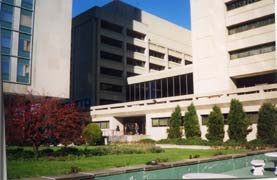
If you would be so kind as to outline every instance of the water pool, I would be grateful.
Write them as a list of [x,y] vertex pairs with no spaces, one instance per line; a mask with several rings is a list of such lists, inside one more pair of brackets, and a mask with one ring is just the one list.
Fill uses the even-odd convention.
[[[217,173],[235,176],[239,178],[271,178],[276,177],[277,178],[274,174],[274,164],[268,160],[268,159],[263,153],[258,155],[254,155],[241,157],[234,157],[229,159],[219,160],[209,162],[205,162],[195,163],[190,165],[186,165],[177,167],[172,167],[163,169],[146,171],[148,170],[143,170],[135,172],[119,174],[108,176],[95,177],[96,180],[137,180],[172,179],[182,179],[183,174],[192,173]],[[260,159],[266,161],[265,171],[263,176],[253,176],[251,172],[251,166],[250,162],[255,159]]]

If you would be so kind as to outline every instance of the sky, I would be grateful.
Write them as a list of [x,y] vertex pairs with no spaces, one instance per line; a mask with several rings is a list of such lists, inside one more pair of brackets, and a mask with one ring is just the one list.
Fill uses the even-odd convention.
[[[133,6],[134,6],[147,12],[153,14],[169,21],[180,26],[184,27],[188,29],[191,29],[190,17],[190,4],[189,0],[120,0],[122,1]],[[113,0],[73,0],[73,9],[72,13],[73,17],[91,8],[91,7],[98,6],[100,7],[112,1]]]

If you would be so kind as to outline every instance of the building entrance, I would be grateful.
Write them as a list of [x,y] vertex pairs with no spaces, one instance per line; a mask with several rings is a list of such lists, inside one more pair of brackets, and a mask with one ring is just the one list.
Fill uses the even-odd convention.
[[145,133],[145,116],[138,116],[136,117],[127,117],[122,119],[122,121],[124,129],[124,135],[144,135]]

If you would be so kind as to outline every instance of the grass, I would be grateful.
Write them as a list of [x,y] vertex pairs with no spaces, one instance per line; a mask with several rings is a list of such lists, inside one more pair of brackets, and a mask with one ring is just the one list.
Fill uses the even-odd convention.
[[[59,161],[55,159],[51,159],[47,160],[45,159],[15,160],[8,160],[7,164],[8,174],[8,178],[12,179],[15,178],[20,178],[31,177],[44,176],[55,175],[68,174],[71,167],[79,167],[83,171],[90,171],[97,170],[106,169],[114,167],[119,167],[144,164],[149,161],[159,159],[165,159],[168,161],[174,161],[188,159],[190,155],[200,155],[200,158],[213,156],[217,154],[233,154],[246,152],[248,150],[199,150],[177,149],[165,149],[165,153],[158,153],[136,154],[129,154],[111,155],[88,157],[80,157],[76,159],[65,161]],[[85,148],[83,146],[78,148]],[[136,146],[138,148],[140,147]]]

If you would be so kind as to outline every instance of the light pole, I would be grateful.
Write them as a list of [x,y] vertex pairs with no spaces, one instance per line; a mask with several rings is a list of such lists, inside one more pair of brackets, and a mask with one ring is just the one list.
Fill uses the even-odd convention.
[[1,83],[0,90],[0,169],[0,179],[3,180],[7,180],[7,176],[6,161],[6,148],[5,131],[5,120],[4,111],[4,107],[3,102],[4,104],[3,95],[3,89],[2,72],[2,68],[1,51],[1,25],[0,28],[0,85]]

